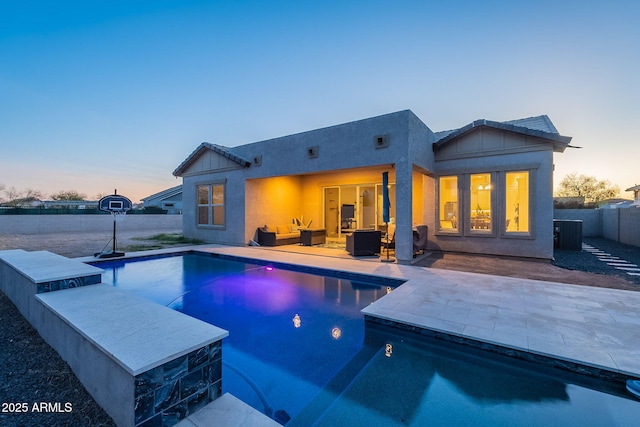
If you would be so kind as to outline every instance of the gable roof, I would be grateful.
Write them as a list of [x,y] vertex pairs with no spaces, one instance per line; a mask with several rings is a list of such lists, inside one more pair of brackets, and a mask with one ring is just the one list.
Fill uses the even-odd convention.
[[203,153],[208,150],[212,151],[219,155],[228,159],[242,167],[250,167],[251,162],[235,154],[227,147],[211,143],[203,142],[174,170],[173,175],[176,176],[182,176],[193,162]]
[[558,130],[555,127],[547,115],[543,115],[539,116],[519,119],[508,121],[502,122],[504,123],[527,128],[533,130],[539,130],[545,132],[559,134]]
[[433,145],[434,151],[443,145],[481,127],[486,127],[538,138],[551,142],[554,147],[554,151],[563,151],[568,145],[572,138],[560,135],[547,115],[538,116],[502,122],[497,122],[484,119],[477,120],[463,127],[457,129],[439,132],[435,134],[436,140]]
[[176,195],[181,193],[182,191],[182,185],[178,185],[178,186],[173,187],[154,194],[148,196],[140,199],[143,202],[147,200],[159,198],[157,199],[164,199],[175,196]]

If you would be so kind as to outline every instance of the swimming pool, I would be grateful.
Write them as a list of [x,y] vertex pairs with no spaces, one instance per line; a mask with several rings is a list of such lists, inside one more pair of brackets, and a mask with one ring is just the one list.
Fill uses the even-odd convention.
[[[628,398],[614,386],[526,364],[495,355],[491,356],[440,342],[416,341],[392,331],[366,331],[360,310],[392,290],[398,281],[375,280],[368,283],[360,277],[320,276],[247,262],[240,262],[203,255],[188,255],[133,262],[111,261],[98,265],[105,270],[104,281],[230,331],[223,345],[223,388],[261,411],[270,412],[282,421],[292,417],[288,425],[456,425],[472,419],[475,425],[534,425],[560,422],[564,425],[629,425],[640,416],[640,402]],[[597,416],[587,415],[596,408]]]

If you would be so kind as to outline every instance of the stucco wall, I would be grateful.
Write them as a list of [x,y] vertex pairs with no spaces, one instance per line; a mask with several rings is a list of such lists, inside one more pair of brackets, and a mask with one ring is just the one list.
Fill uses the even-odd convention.
[[[245,238],[244,228],[245,214],[245,180],[238,178],[240,171],[235,170],[224,174],[207,174],[184,178],[183,185],[183,234],[189,238],[196,238],[208,242],[239,246],[249,243]],[[202,226],[197,224],[196,189],[197,185],[225,182],[225,227]]]
[[[253,165],[242,173],[247,179],[277,176],[295,175],[380,165],[390,165],[408,159],[409,120],[416,116],[408,110],[387,115],[334,126],[240,146],[233,148],[233,152],[242,157],[250,160],[257,156],[261,156],[261,166]],[[386,136],[388,144],[385,148],[376,148],[375,136]],[[308,148],[318,147],[315,157],[309,155]],[[421,150],[426,151],[431,148],[424,143]]]
[[[243,245],[254,238],[256,228],[270,222],[278,224],[303,215],[317,226],[323,226],[322,186],[327,185],[343,171],[350,171],[333,185],[346,185],[350,183],[346,175],[364,170],[375,171],[375,180],[358,179],[352,184],[376,183],[381,170],[393,170],[395,177],[396,258],[403,263],[412,259],[412,225],[423,224],[429,225],[429,241],[432,249],[541,258],[550,259],[553,255],[553,232],[552,179],[553,155],[551,144],[535,138],[515,136],[497,131],[488,131],[472,137],[470,142],[463,138],[446,147],[452,151],[436,157],[433,150],[434,135],[428,127],[409,110],[386,115],[235,147],[229,150],[252,164],[248,167],[225,162],[225,167],[208,171],[195,161],[180,171],[184,180],[184,232],[186,236],[199,238],[209,242]],[[494,193],[495,232],[490,236],[473,235],[465,231],[459,236],[435,235],[435,178],[440,173],[464,174],[492,172],[501,191]],[[505,233],[502,226],[505,216],[504,174],[506,170],[530,170],[530,233],[526,236]],[[195,184],[226,181],[226,226],[220,229],[196,226]],[[304,202],[287,197],[269,196],[286,189]],[[268,179],[287,176],[291,179],[280,183],[280,188]],[[467,198],[468,189],[461,189],[461,202]],[[383,144],[377,144],[379,136]]]
[[[109,231],[113,229],[113,217],[109,215],[1,215],[0,220],[0,234],[37,234],[65,232],[96,232]],[[146,215],[126,215],[122,221],[117,223],[117,229],[121,231],[146,230],[174,230],[182,228],[182,215]]]
[[621,210],[617,209],[610,209],[605,210],[594,210],[595,212],[599,212],[600,228],[600,234],[596,236],[601,236],[614,241],[619,241],[620,237],[620,218]]
[[619,209],[620,213],[620,242],[626,244],[640,247],[640,208],[629,208],[627,209]]
[[[589,209],[554,209],[554,219],[577,220],[583,220],[582,231],[583,237],[596,237],[610,235],[606,238],[617,239],[617,219],[615,224],[611,224],[610,220],[604,221],[602,215],[605,210]],[[615,233],[612,232],[615,228]]]
[[288,176],[257,180],[246,180],[246,202],[245,213],[246,222],[250,231],[245,240],[253,239],[256,228],[265,225],[292,225],[292,219],[304,215],[306,219],[314,219],[314,224],[318,222],[317,216],[310,218],[310,213],[304,214],[303,209],[302,177],[297,176]]
[[[346,171],[344,181],[335,182],[341,185],[350,184],[349,175],[358,176],[354,184],[379,182],[381,170],[403,170],[404,185],[398,185],[398,227],[403,214],[408,237],[407,241],[411,242],[412,205],[410,201],[412,188],[412,161],[425,170],[432,161],[431,143],[433,135],[412,112],[407,110],[382,116],[240,146],[232,149],[233,153],[252,162],[250,167],[225,168],[207,173],[195,166],[186,170],[183,175],[183,215],[185,236],[198,238],[210,242],[238,245],[244,245],[254,238],[256,228],[270,221],[281,223],[303,215],[319,227],[323,222],[321,181],[329,176],[326,171]],[[226,223],[224,229],[196,226],[195,188],[196,184],[226,181]],[[278,189],[262,190],[271,185],[266,179],[285,176],[296,177],[293,181],[281,181],[283,187],[295,192],[304,203],[286,198],[274,198],[269,195]],[[375,178],[363,180],[359,175],[362,170],[375,170]],[[408,140],[412,140],[415,159],[410,160]],[[378,136],[384,137],[385,143],[381,148],[375,143]],[[299,190],[291,186],[294,181],[300,186]],[[401,204],[408,200],[408,204],[401,209]],[[411,259],[410,249],[405,255]],[[409,197],[404,197],[403,191],[408,192]]]

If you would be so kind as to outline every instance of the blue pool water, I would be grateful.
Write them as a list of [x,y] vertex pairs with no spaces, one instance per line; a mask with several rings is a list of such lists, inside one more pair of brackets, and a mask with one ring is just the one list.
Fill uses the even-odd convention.
[[603,383],[580,376],[529,365],[503,357],[459,348],[453,344],[424,340],[417,341],[392,330],[365,330],[360,310],[392,290],[399,283],[316,275],[202,255],[190,254],[135,262],[112,261],[96,264],[105,270],[103,281],[227,330],[231,333],[223,342],[223,389],[262,411],[293,417],[287,426],[470,425],[509,425],[616,426],[637,425],[640,415],[640,402],[625,395],[624,385]]

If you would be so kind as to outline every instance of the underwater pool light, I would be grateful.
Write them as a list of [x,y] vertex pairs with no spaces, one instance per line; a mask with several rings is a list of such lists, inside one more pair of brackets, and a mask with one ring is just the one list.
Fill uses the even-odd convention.
[[266,272],[267,271],[272,271],[274,270],[273,266],[269,266],[271,265],[265,267]]
[[340,328],[338,327],[334,327],[331,331],[331,335],[333,339],[337,340],[337,339],[341,338],[342,332]]

